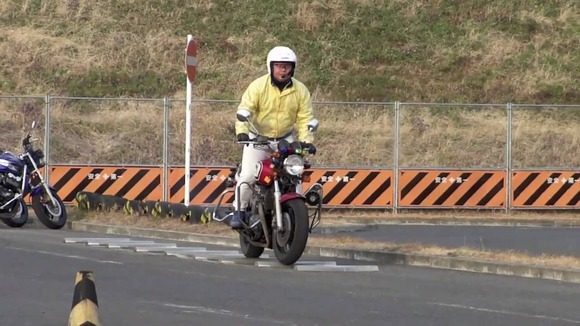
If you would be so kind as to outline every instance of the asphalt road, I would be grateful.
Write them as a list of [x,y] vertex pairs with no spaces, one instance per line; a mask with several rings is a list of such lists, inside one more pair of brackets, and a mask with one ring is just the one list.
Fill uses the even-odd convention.
[[104,325],[491,325],[580,325],[580,285],[554,281],[403,266],[380,266],[379,272],[326,272],[322,273],[300,272],[290,269],[277,269],[218,264],[174,257],[136,253],[131,251],[62,243],[65,237],[94,237],[103,235],[62,230],[56,231],[40,228],[8,229],[1,226],[0,234],[0,325],[63,325],[67,322],[71,307],[76,271],[93,270],[98,294],[100,317]]
[[[550,254],[580,257],[580,228],[551,227],[539,227],[465,226],[421,225],[382,225],[365,231],[351,232],[340,234],[372,241],[387,241],[399,243],[414,243],[431,244],[449,248],[470,247],[480,250],[512,250],[536,255],[543,254]],[[318,234],[315,236],[336,236],[336,234]]]

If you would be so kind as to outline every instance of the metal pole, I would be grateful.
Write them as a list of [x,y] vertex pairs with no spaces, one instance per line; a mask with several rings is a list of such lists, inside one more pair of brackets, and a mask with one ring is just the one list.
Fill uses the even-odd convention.
[[162,177],[162,200],[167,202],[168,198],[168,173],[169,139],[169,100],[167,96],[163,100],[163,154]]
[[44,138],[45,138],[44,144],[45,162],[46,160],[45,167],[45,178],[47,183],[50,184],[50,165],[51,161],[50,156],[50,122],[51,124],[50,115],[50,101],[51,99],[49,95],[45,95],[45,134]]
[[507,103],[506,107],[507,113],[506,121],[507,126],[506,147],[506,187],[507,191],[506,196],[506,212],[509,213],[511,212],[512,204],[512,168],[513,170],[512,161],[512,143],[513,139],[512,135],[513,121],[513,108],[512,103]]
[[398,199],[399,177],[399,148],[400,126],[400,102],[395,100],[394,114],[393,131],[394,129],[393,136],[394,140],[393,141],[393,181],[394,179],[393,188],[393,204],[392,202],[393,213],[396,214],[398,210]]

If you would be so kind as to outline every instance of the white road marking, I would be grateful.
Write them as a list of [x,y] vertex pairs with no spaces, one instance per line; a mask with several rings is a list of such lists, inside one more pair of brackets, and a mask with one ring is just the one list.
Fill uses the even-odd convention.
[[[251,320],[263,322],[267,322],[271,324],[286,325],[295,325],[297,324],[266,318],[254,317],[247,314],[243,314],[224,309],[218,309],[209,307],[199,306],[182,305],[166,303],[162,303],[163,306],[168,307],[182,309],[182,312],[189,313],[204,313],[224,316],[236,318],[242,318],[247,320]],[[161,304],[160,302],[156,304]]]
[[16,247],[5,247],[8,249],[18,250],[22,251],[39,253],[42,254],[55,256],[74,259],[93,261],[101,263],[114,264],[118,264],[120,265],[124,263],[122,262],[115,261],[101,260],[97,259],[88,257],[73,255],[62,254],[58,253],[39,250],[34,250]]
[[580,320],[575,320],[564,318],[551,316],[541,315],[536,315],[517,312],[491,309],[487,308],[481,308],[457,304],[453,304],[433,302],[428,302],[427,304],[439,306],[447,307],[485,312],[500,314],[517,316],[530,318],[541,319],[556,321],[566,322],[576,324],[580,324]]

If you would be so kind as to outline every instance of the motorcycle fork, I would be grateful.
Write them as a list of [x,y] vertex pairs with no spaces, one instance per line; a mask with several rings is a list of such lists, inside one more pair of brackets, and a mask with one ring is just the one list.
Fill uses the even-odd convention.
[[[29,153],[26,153],[25,156],[28,156],[29,160],[32,164],[33,168],[33,172],[30,175],[35,174],[39,181],[36,187],[40,187],[44,188],[44,192],[41,198],[42,203],[46,204],[51,203],[55,207],[59,204],[52,194],[43,177],[39,172],[39,169],[34,160]],[[25,167],[23,175],[27,177],[28,176],[27,171],[27,165]]]
[[275,203],[276,223],[276,228],[278,232],[283,232],[284,230],[283,224],[282,221],[282,210],[280,201],[281,197],[281,192],[278,180],[276,178],[274,181],[274,199]]

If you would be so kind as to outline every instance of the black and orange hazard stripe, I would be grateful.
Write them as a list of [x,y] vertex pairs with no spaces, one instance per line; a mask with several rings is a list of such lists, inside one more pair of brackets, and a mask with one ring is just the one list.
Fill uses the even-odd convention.
[[[310,181],[304,183],[303,189],[307,190],[313,183],[320,183],[323,187],[323,204],[327,206],[339,206],[344,205],[352,207],[364,206],[373,207],[387,207],[392,205],[392,170],[345,170],[323,169],[311,169],[303,173],[310,177]],[[190,173],[190,205],[203,205],[216,204],[220,196],[226,189],[226,181],[230,173],[230,168],[193,168]],[[169,174],[169,201],[174,202],[184,202],[184,169],[172,168]],[[224,198],[224,204],[233,202],[233,195],[228,193]]]
[[341,170],[317,168],[311,170],[307,170],[303,173],[310,177],[310,181],[304,183],[303,188],[305,191],[314,183],[320,183],[323,187],[323,205],[330,206],[371,207],[388,207],[392,206],[393,194],[393,185],[392,178],[393,174],[391,170]]
[[84,191],[107,195],[111,195],[124,198],[130,200],[162,200],[161,168],[155,167],[132,167],[80,166],[51,166],[50,177],[50,182],[65,203],[71,203],[79,191]]
[[[226,181],[230,173],[230,168],[223,168],[218,167],[214,168],[192,168],[190,171],[190,178],[189,191],[190,205],[203,205],[216,204],[222,192],[226,190]],[[183,202],[185,197],[185,172],[184,168],[171,168],[169,172],[168,186],[169,190],[169,201],[174,203]],[[234,202],[230,193],[223,199],[227,202]]]
[[530,207],[537,208],[563,208],[580,207],[580,171],[519,171],[513,173],[512,186],[513,191],[512,198],[512,206],[516,208]]
[[439,171],[401,170],[399,181],[399,207],[504,207],[506,196],[505,172],[501,171]]

